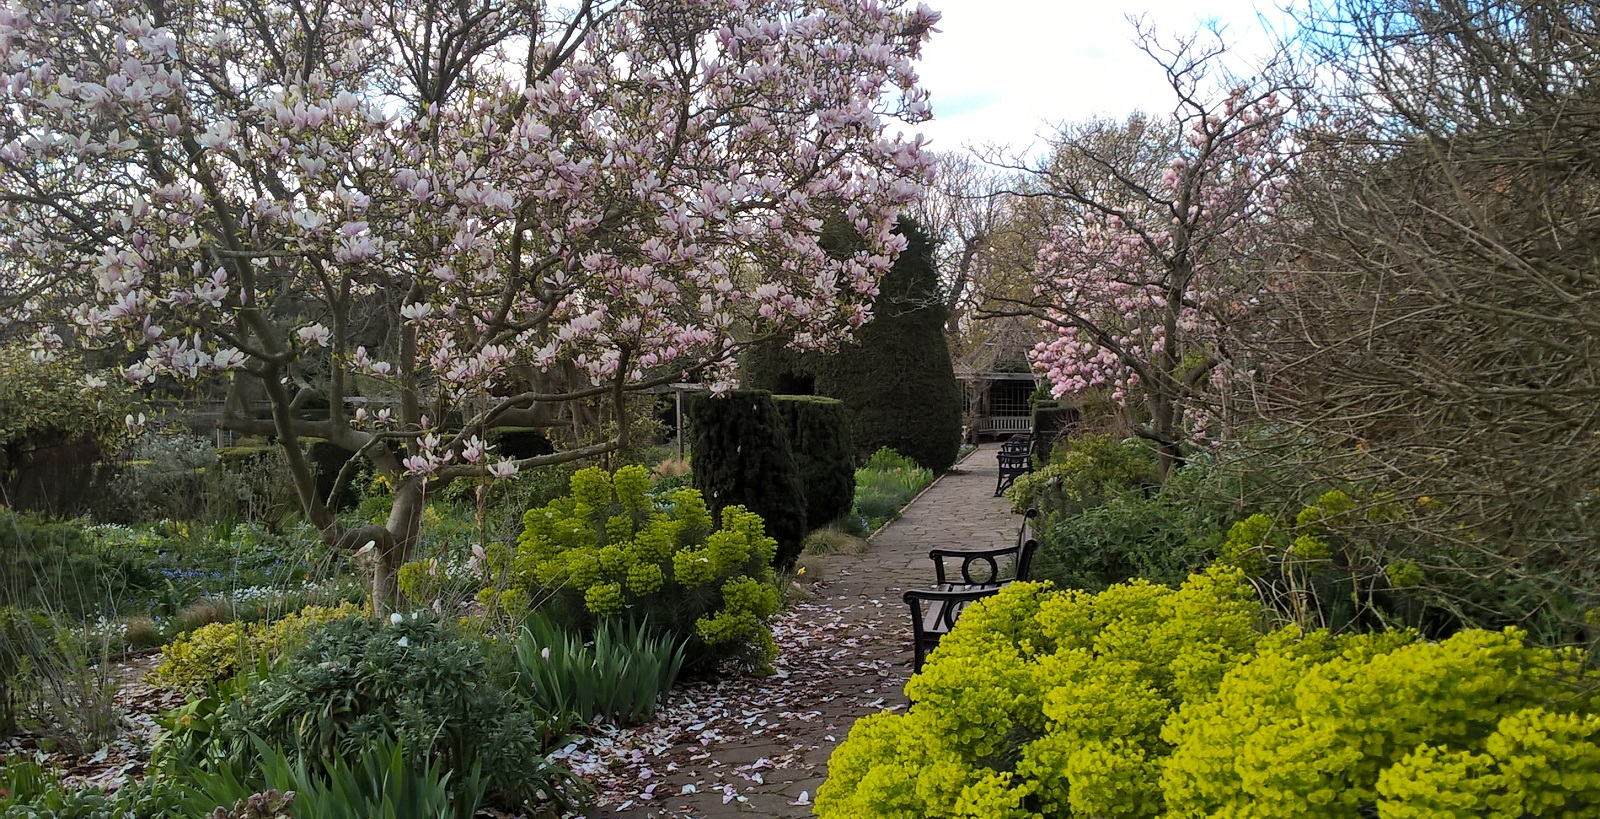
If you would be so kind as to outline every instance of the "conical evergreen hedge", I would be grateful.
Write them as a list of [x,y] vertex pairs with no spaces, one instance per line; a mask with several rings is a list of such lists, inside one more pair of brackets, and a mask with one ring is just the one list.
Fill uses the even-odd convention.
[[[902,217],[897,230],[908,239],[908,246],[880,283],[880,293],[874,304],[874,318],[855,333],[855,341],[830,354],[797,354],[780,340],[757,346],[740,362],[745,387],[782,391],[789,385],[809,382],[815,393],[845,402],[857,458],[861,460],[885,445],[938,472],[952,465],[959,451],[962,418],[961,391],[955,377],[944,329],[947,310],[941,299],[931,240],[913,220]],[[834,250],[848,253],[848,246]]]
[[769,393],[763,391],[739,390],[720,397],[701,393],[685,396],[685,410],[689,420],[689,440],[692,453],[694,486],[702,492],[713,515],[718,517],[725,506],[742,505],[763,518],[766,533],[778,542],[774,566],[781,571],[791,568],[801,552],[807,530],[806,505],[799,470],[789,444],[785,422]]

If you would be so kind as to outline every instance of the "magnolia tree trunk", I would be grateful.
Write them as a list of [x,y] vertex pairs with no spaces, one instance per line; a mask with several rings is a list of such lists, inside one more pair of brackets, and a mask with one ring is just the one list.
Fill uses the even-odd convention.
[[395,488],[393,502],[385,527],[387,537],[385,542],[378,544],[374,551],[372,593],[375,610],[381,605],[381,601],[400,601],[396,578],[400,567],[411,558],[420,533],[425,497],[423,482],[413,477],[404,480]]

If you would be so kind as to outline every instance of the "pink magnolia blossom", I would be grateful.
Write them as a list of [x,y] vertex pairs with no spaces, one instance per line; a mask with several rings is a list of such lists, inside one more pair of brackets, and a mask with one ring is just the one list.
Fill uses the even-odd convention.
[[1219,331],[1247,305],[1254,285],[1240,267],[1260,243],[1281,199],[1287,164],[1279,145],[1284,111],[1271,95],[1252,97],[1242,89],[1229,93],[1216,108],[1218,116],[1195,116],[1172,147],[1172,158],[1149,178],[1077,210],[1073,218],[1054,226],[1039,253],[1035,301],[1051,333],[1031,351],[1033,364],[1059,398],[1098,389],[1119,402],[1135,398],[1182,403],[1190,386],[1183,378],[1217,358]]
[[[348,0],[309,17],[282,0],[170,6],[159,20],[138,0],[0,0],[0,222],[8,263],[21,280],[59,282],[80,309],[15,317],[107,346],[133,344],[141,353],[123,374],[140,385],[164,376],[195,380],[225,369],[284,406],[309,389],[327,413],[291,423],[363,453],[396,482],[397,503],[452,477],[514,474],[521,462],[464,459],[464,442],[507,414],[680,379],[686,371],[725,389],[738,345],[779,331],[825,345],[861,325],[880,278],[904,245],[891,232],[897,212],[918,197],[932,156],[894,127],[929,115],[914,67],[939,15],[901,0],[684,0],[603,0],[575,15],[568,4],[489,4],[492,13],[461,18],[458,7],[414,0]],[[846,206],[864,249],[850,259],[832,259],[818,240],[822,222]],[[434,447],[408,446],[433,406],[453,419]],[[362,393],[395,399],[366,426],[345,410]],[[330,540],[341,536],[332,512],[308,500],[307,513]],[[255,418],[228,418],[239,430],[260,430]],[[425,27],[451,36],[415,37]]]

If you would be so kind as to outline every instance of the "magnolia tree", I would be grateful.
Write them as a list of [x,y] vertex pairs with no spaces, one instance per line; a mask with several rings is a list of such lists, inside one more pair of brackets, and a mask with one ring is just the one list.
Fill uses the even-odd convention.
[[[306,515],[330,544],[377,553],[374,598],[384,601],[417,536],[425,492],[457,478],[514,476],[519,469],[604,454],[626,442],[625,394],[699,373],[722,387],[739,344],[781,330],[803,344],[823,344],[869,319],[868,303],[904,241],[892,234],[895,213],[916,198],[927,170],[919,140],[888,134],[887,121],[920,121],[928,111],[912,66],[938,15],[889,0],[578,0],[557,8],[535,0],[476,0],[446,4],[408,0],[244,0],[222,4],[164,0],[3,0],[0,11],[0,227],[8,236],[8,279],[58,282],[81,295],[66,316],[35,316],[37,346],[129,344],[124,375],[134,384],[228,373],[234,390],[225,427],[278,440]],[[321,496],[300,444],[312,435],[355,452],[392,483],[395,501],[385,526],[342,526]],[[617,435],[541,457],[504,458],[487,443],[491,430],[549,406],[596,399],[616,402]],[[842,213],[862,239],[858,253],[834,260],[816,242],[824,217]],[[251,389],[271,403],[270,421],[238,410]]]
[[1281,198],[1287,166],[1282,148],[1283,108],[1273,89],[1243,84],[1208,97],[1202,90],[1223,49],[1192,40],[1171,51],[1160,51],[1147,30],[1139,38],[1146,52],[1160,61],[1179,100],[1169,121],[1137,115],[1120,124],[1097,122],[1065,129],[1056,140],[1053,157],[1028,168],[1037,183],[1027,194],[1052,198],[1065,209],[1039,252],[1032,293],[1000,295],[989,315],[1033,315],[1049,329],[1049,337],[1033,350],[1034,366],[1048,378],[1057,397],[1101,390],[1120,402],[1137,404],[1138,432],[1159,447],[1163,476],[1182,459],[1184,441],[1194,433],[1202,395],[1224,359],[1220,331],[1250,307],[1261,282],[1249,263],[1266,244],[1264,235]]

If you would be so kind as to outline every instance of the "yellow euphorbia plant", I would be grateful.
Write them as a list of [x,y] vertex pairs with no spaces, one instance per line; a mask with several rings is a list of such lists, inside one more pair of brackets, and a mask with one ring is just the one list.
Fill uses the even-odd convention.
[[1600,801],[1600,729],[1587,688],[1599,681],[1574,654],[1527,646],[1519,632],[1467,631],[1433,644],[1409,632],[1337,636],[1290,627],[1262,634],[1262,612],[1240,569],[1217,567],[1174,590],[1137,581],[1096,594],[1053,591],[1045,584],[1016,584],[970,607],[906,690],[914,704],[905,714],[882,713],[862,719],[834,754],[815,809],[822,819],[909,817],[1331,817],[1401,819],[1455,816],[1577,816]]
[[516,615],[534,604],[553,604],[575,619],[586,620],[618,616],[647,622],[654,629],[670,631],[688,641],[687,663],[701,666],[729,659],[760,670],[768,667],[777,654],[767,622],[780,603],[771,565],[776,542],[765,534],[762,519],[739,505],[725,508],[717,528],[699,491],[681,488],[660,502],[651,496],[649,474],[642,466],[627,466],[610,475],[595,467],[578,471],[571,479],[571,494],[524,513],[524,530],[513,553],[491,549],[487,563],[499,582],[480,598]]

